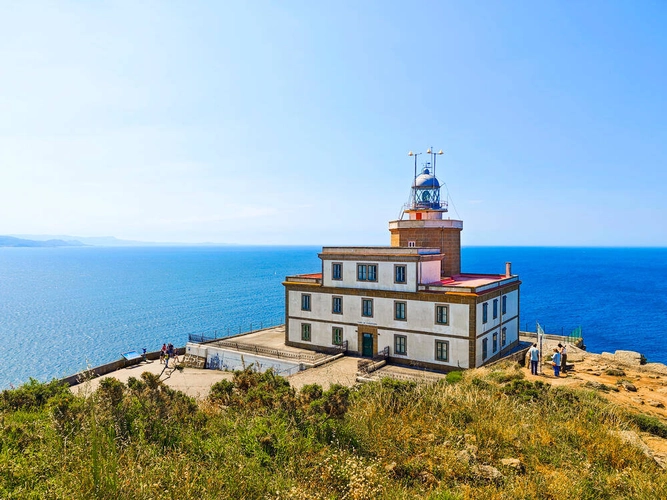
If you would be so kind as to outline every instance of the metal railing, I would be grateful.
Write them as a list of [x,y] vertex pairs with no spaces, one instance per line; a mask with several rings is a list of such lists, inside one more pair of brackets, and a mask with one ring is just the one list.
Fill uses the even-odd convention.
[[221,340],[213,343],[213,346],[220,347],[231,348],[236,350],[258,354],[262,354],[281,359],[289,359],[299,361],[304,361],[315,362],[326,357],[326,354],[318,353],[309,354],[289,351],[261,346],[254,344],[245,343],[232,341],[233,340]]
[[357,367],[358,372],[366,373],[367,374],[373,371],[377,368],[375,365],[380,362],[387,359],[389,356],[389,347],[387,346],[377,353],[370,359],[362,359],[358,360]]
[[267,328],[275,327],[284,324],[284,318],[281,317],[280,319],[265,321],[250,322],[246,330],[240,323],[237,328],[233,328],[228,326],[224,328],[216,329],[212,331],[197,333],[188,333],[188,341],[194,343],[205,343],[212,342],[216,340],[242,334],[249,333]]
[[295,361],[315,363],[328,357],[329,356],[347,352],[348,342],[344,341],[341,345],[322,349],[324,352],[305,353],[299,352],[295,352],[279,349],[262,346],[255,344],[239,342],[231,340],[219,340],[213,342],[212,346],[228,348],[251,353],[262,354],[271,357],[282,359],[295,360]]

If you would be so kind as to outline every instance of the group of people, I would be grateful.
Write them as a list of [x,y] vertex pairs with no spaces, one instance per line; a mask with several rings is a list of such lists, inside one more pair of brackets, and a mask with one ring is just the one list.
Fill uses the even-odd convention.
[[[559,343],[557,348],[553,348],[552,362],[551,362],[554,372],[554,377],[560,377],[561,370],[565,375],[567,364],[567,346]],[[536,342],[529,350],[529,356],[531,368],[531,374],[536,375],[538,374],[538,367],[540,355]]]
[[164,363],[166,368],[169,368],[169,360],[174,358],[174,362],[180,362],[177,351],[174,347],[170,342],[169,344],[163,344],[160,353],[160,363]]

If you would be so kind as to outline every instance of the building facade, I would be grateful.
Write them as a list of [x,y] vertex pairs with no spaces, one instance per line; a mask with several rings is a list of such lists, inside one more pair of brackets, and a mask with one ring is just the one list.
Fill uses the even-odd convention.
[[410,202],[403,211],[409,218],[390,222],[391,247],[325,247],[319,255],[323,265],[319,273],[285,277],[285,341],[287,345],[316,350],[333,348],[346,344],[347,352],[368,358],[385,351],[391,362],[445,371],[477,367],[497,359],[510,352],[519,343],[520,282],[518,276],[512,275],[510,263],[506,264],[505,274],[472,274],[460,272],[460,245],[461,221],[442,218],[448,207],[439,200],[440,184],[426,167],[419,176],[415,174]]

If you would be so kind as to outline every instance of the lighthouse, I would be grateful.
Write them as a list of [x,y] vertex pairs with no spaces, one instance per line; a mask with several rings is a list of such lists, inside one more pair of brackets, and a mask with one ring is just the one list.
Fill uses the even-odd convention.
[[441,200],[441,185],[435,174],[436,161],[437,157],[443,154],[442,150],[435,152],[431,147],[425,152],[431,156],[431,161],[425,163],[421,171],[417,171],[417,158],[423,153],[415,153],[410,150],[409,156],[414,157],[414,174],[409,202],[404,206],[401,215],[398,220],[388,222],[391,235],[391,247],[419,247],[438,248],[443,256],[441,271],[442,276],[458,276],[461,272],[461,253],[460,234],[463,228],[463,221],[445,217],[448,212],[447,200]]

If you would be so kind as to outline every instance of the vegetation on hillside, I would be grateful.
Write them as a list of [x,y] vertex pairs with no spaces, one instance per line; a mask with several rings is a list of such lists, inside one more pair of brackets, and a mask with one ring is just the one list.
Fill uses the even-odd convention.
[[286,380],[271,373],[236,372],[233,381],[215,383],[207,401],[199,402],[169,388],[148,372],[124,385],[114,379],[104,380],[97,391],[87,396],[76,396],[59,384],[34,382],[0,393],[0,498],[135,499],[175,498],[182,499],[234,498],[319,499],[424,498],[434,500],[473,498],[597,499],[602,498],[657,498],[667,490],[667,474],[637,448],[624,443],[618,430],[641,430],[664,436],[667,428],[660,420],[625,413],[591,391],[563,389],[526,381],[515,367],[508,365],[495,370],[473,370],[430,385],[389,380],[348,388],[335,385],[326,391],[314,384],[295,391]]

